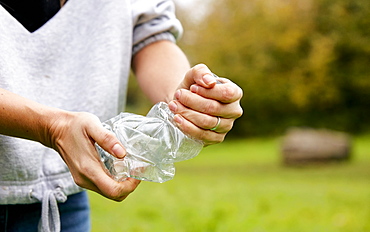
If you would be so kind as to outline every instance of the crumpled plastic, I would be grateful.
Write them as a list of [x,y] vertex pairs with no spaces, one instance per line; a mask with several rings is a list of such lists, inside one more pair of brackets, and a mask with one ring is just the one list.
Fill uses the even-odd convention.
[[175,167],[174,163],[186,160],[191,159],[198,155],[203,147],[202,141],[196,140],[186,135],[174,124],[173,119],[174,115],[169,109],[167,103],[161,102],[153,106],[146,116],[138,115],[131,113],[121,113],[115,117],[104,122],[102,126],[115,133],[117,137],[124,146],[128,154],[123,159],[119,159],[111,155],[96,144],[96,147],[105,170],[117,181],[122,181],[129,177],[141,180],[162,183],[174,178],[175,172]]

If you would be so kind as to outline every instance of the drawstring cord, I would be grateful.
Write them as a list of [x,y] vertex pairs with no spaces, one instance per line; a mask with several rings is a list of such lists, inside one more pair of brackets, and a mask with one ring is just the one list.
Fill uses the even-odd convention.
[[[61,188],[58,188],[54,190],[49,190],[45,192],[42,198],[42,202],[41,218],[39,223],[38,230],[40,232],[60,232],[61,228],[60,217],[58,207],[58,202],[62,203],[66,201],[67,200],[67,196],[62,192]],[[38,197],[35,197],[40,200]]]

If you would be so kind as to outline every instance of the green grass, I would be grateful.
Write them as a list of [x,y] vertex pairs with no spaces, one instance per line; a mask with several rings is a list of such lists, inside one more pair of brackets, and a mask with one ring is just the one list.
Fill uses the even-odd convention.
[[147,232],[230,232],[238,231],[264,232],[361,232],[370,231],[370,136],[366,135],[354,138],[353,156],[350,162],[294,168],[281,165],[279,154],[279,138],[252,139],[229,141],[205,148],[199,156],[191,160],[177,163],[176,175],[174,179],[163,184],[142,182],[137,190],[124,201],[119,203],[108,200],[94,193],[90,193],[92,212],[92,224],[93,232],[111,231]]

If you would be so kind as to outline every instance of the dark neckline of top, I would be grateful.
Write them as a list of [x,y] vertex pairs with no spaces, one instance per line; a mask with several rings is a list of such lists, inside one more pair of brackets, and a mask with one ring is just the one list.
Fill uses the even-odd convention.
[[31,33],[35,31],[41,27],[46,23],[54,16],[56,15],[61,8],[61,0],[0,0],[0,5],[5,9],[21,24]]

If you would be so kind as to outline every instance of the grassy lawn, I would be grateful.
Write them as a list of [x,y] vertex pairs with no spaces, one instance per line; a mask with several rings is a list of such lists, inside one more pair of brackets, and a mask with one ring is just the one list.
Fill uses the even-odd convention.
[[108,200],[94,193],[90,193],[92,212],[92,224],[93,232],[105,231],[116,232],[126,231],[131,232],[237,232],[241,231],[254,232],[361,232],[370,231],[370,135],[355,137],[351,162],[305,167],[286,167],[281,164],[279,154],[279,138],[251,139],[234,141],[228,140],[221,144],[205,148],[199,156],[191,160],[177,163],[176,175],[174,179],[163,184],[142,182],[137,190],[124,201],[119,203]]

